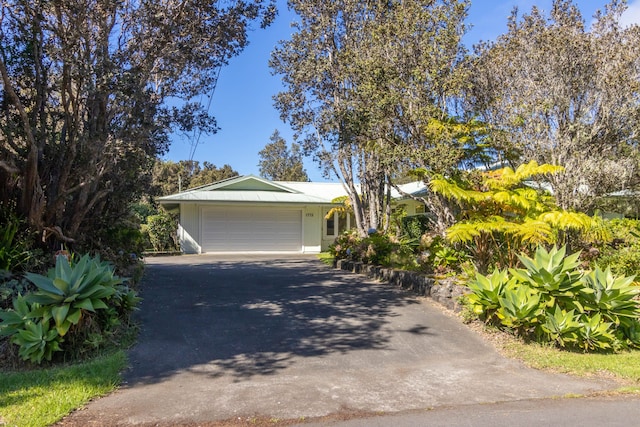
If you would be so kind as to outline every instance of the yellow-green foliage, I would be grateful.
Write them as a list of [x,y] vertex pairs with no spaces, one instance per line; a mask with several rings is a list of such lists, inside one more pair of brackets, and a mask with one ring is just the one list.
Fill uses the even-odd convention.
[[324,219],[328,219],[332,218],[335,213],[337,213],[341,216],[345,216],[354,212],[350,200],[348,196],[339,196],[341,197],[334,198],[331,202],[335,204],[338,203],[341,205],[332,207],[326,215]]
[[447,238],[450,242],[468,244],[474,255],[479,268],[484,269],[492,260],[506,266],[513,266],[517,261],[515,255],[518,251],[529,250],[540,244],[566,243],[561,240],[567,231],[574,231],[586,238],[594,235],[601,238],[604,229],[600,220],[578,212],[571,212],[560,209],[556,204],[552,196],[541,190],[525,185],[525,181],[532,178],[561,172],[563,167],[545,164],[539,166],[534,160],[513,170],[509,167],[482,173],[479,183],[459,182],[442,178],[431,181],[431,190],[447,198],[455,201],[461,208],[459,217],[460,221],[447,230]]

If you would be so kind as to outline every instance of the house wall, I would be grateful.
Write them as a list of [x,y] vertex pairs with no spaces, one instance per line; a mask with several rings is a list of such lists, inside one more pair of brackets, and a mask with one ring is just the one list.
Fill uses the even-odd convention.
[[[334,242],[335,236],[327,236],[325,228],[326,224],[324,218],[327,213],[331,208],[330,206],[306,205],[307,206],[292,205],[289,207],[294,207],[302,210],[303,233],[302,238],[302,253],[317,253],[327,250],[330,244]],[[206,205],[193,203],[182,203],[180,206],[180,222],[178,232],[179,239],[182,252],[188,254],[197,254],[202,253],[202,248],[200,242],[200,207]],[[404,204],[408,215],[415,215],[418,203],[412,200],[404,200],[400,203]],[[348,224],[351,228],[356,224]],[[252,208],[248,204],[247,208]],[[339,230],[340,233],[345,230]]]
[[302,213],[303,217],[303,242],[302,253],[317,253],[321,252],[322,218],[321,207],[317,206],[305,206]]
[[423,204],[412,199],[402,199],[404,200],[397,201],[395,205],[402,205],[405,210],[407,215],[411,216],[424,213],[424,204]]
[[[182,252],[188,254],[197,254],[202,253],[202,248],[200,242],[201,235],[200,230],[200,208],[207,205],[203,204],[187,203],[180,204],[180,222],[178,232],[179,239]],[[303,225],[302,236],[302,253],[319,253],[322,249],[322,228],[323,218],[320,206],[312,205],[308,206],[290,205],[289,207],[300,209],[302,212],[302,221]],[[253,206],[247,205],[249,210]],[[283,205],[275,205],[273,206],[283,207]],[[260,205],[262,208],[266,205]]]
[[201,253],[201,247],[199,243],[200,230],[199,229],[199,212],[198,205],[191,203],[180,205],[180,222],[178,232],[181,250],[183,253],[192,254],[197,254]]

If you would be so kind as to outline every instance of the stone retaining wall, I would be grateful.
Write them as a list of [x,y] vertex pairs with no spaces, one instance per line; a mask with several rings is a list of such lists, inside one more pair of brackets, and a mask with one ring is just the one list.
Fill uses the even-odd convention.
[[435,279],[426,275],[415,272],[400,270],[396,270],[379,266],[344,260],[338,260],[335,265],[339,269],[365,275],[370,278],[386,282],[394,286],[409,290],[419,295],[428,297],[448,308],[455,311],[460,311],[459,297],[470,292],[468,288],[456,284],[454,278]]

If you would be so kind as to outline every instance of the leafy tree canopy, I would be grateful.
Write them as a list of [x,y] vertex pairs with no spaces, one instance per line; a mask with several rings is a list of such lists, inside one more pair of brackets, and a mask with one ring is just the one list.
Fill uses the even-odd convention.
[[[167,149],[169,132],[199,129],[205,132],[215,132],[215,122],[200,105],[191,101],[197,94],[210,92],[216,83],[218,69],[247,45],[247,30],[254,21],[267,26],[275,15],[275,5],[258,0],[235,0],[227,2],[211,2],[200,0],[174,0],[125,2],[108,0],[78,0],[60,1],[6,0],[0,7],[0,75],[2,86],[0,93],[0,203],[15,209],[36,231],[51,230],[59,240],[68,241],[86,236],[124,214],[130,202],[137,199],[148,185],[155,157]],[[185,101],[182,107],[167,107],[168,99]]]
[[[436,167],[442,170],[458,165],[468,140],[462,139],[469,132],[459,127],[460,121],[451,117],[452,97],[463,83],[458,66],[462,56],[461,40],[468,3],[464,1],[388,1],[384,2],[345,0],[328,2],[319,0],[290,0],[289,5],[301,19],[294,24],[295,32],[290,40],[282,42],[272,53],[270,64],[274,72],[281,75],[285,89],[274,98],[283,118],[291,124],[305,151],[312,153],[327,173],[337,176],[345,185],[351,199],[358,228],[363,234],[370,228],[381,228],[389,225],[389,180],[409,162]],[[447,137],[435,130],[448,129]]]
[[270,138],[271,142],[266,145],[259,153],[260,159],[259,163],[260,175],[268,179],[282,181],[309,181],[309,178],[304,168],[301,149],[298,144],[292,142],[291,149],[288,148],[286,141],[276,129]]
[[508,32],[495,41],[477,46],[475,56],[469,63],[471,86],[467,99],[471,107],[490,128],[491,140],[512,151],[524,162],[533,161],[563,165],[566,172],[550,176],[549,180],[560,207],[587,210],[597,205],[599,198],[608,193],[632,187],[640,181],[638,138],[640,131],[640,26],[621,28],[620,18],[626,7],[625,1],[611,1],[602,12],[596,13],[591,29],[587,28],[577,6],[570,0],[555,0],[547,17],[536,7],[521,17],[514,11],[508,23]]
[[163,196],[172,194],[189,189],[209,184],[240,175],[230,165],[226,164],[220,168],[206,161],[202,165],[197,161],[188,161],[182,160],[178,162],[157,160],[153,169],[153,176],[151,190],[148,195],[151,196]]

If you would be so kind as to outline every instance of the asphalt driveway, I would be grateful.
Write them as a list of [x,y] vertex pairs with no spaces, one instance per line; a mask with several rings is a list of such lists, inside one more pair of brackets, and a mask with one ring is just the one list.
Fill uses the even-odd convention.
[[133,424],[174,425],[253,417],[301,420],[341,412],[384,413],[455,405],[486,403],[590,393],[616,386],[605,381],[580,379],[531,370],[503,357],[455,318],[447,315],[430,301],[356,275],[330,269],[312,256],[228,256],[186,256],[149,259],[143,283],[143,302],[139,316],[142,326],[138,344],[130,351],[131,369],[126,373],[124,386],[116,393],[91,403],[86,409],[73,415],[70,420],[86,424],[124,425]]

